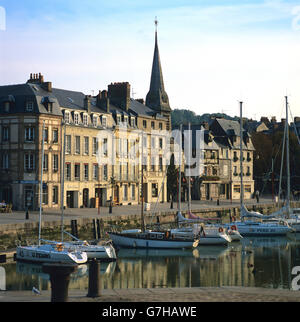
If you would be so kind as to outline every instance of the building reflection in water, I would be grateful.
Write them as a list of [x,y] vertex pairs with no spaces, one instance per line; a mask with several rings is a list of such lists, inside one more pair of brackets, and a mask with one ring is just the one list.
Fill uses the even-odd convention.
[[[117,262],[101,263],[102,288],[107,289],[149,288],[162,287],[200,287],[237,286],[252,287],[291,288],[291,271],[293,267],[300,265],[300,241],[295,234],[292,239],[286,238],[245,238],[239,243],[235,243],[227,247],[201,246],[194,250],[146,250],[120,249]],[[21,263],[5,265],[7,289],[21,290],[30,289],[34,286],[42,290],[50,289],[49,277],[42,272],[41,266]],[[76,273],[71,275],[70,289],[88,290],[88,265],[81,265]]]

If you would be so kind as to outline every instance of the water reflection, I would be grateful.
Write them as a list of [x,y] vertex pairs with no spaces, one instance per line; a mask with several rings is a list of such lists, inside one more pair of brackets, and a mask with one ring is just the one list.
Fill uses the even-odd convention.
[[[244,238],[240,243],[233,243],[227,247],[209,246],[201,246],[194,250],[160,250],[120,249],[117,262],[107,263],[101,263],[102,289],[126,288],[181,287],[192,287],[201,286],[205,287],[228,286],[243,286],[277,288],[291,288],[291,271],[294,266],[300,266],[300,234],[287,238]],[[43,273],[40,265],[17,263],[4,265],[6,272],[6,286],[8,290],[31,290],[33,286],[37,287],[41,290],[50,289],[49,275]],[[77,272],[71,275],[70,289],[88,290],[88,265],[81,265]]]

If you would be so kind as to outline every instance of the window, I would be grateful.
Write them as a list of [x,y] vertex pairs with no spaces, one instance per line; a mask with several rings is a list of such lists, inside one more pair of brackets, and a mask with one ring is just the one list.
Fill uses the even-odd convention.
[[158,197],[158,184],[154,183],[152,183],[152,197]]
[[251,185],[245,185],[245,189],[244,187],[245,191],[245,192],[250,193],[251,193]]
[[103,155],[106,156],[108,155],[108,149],[107,142],[107,138],[104,138],[103,141],[103,148],[102,146],[103,150]]
[[42,192],[42,204],[46,204],[47,206],[48,202],[48,187],[47,185],[43,183]]
[[134,127],[136,126],[135,122],[135,118],[131,118],[131,126]]
[[34,127],[26,127],[25,130],[25,141],[29,142],[33,142],[34,140],[34,133],[35,133],[34,129],[35,131]]
[[83,114],[83,124],[84,126],[88,126],[88,115],[87,114]]
[[96,155],[98,150],[98,142],[96,137],[94,137],[93,140],[93,155]]
[[121,115],[117,115],[117,125],[120,125],[121,121]]
[[45,128],[44,131],[44,142],[48,142],[48,128]]
[[89,153],[89,137],[84,137],[84,154],[88,155]]
[[128,200],[128,185],[124,185],[123,188],[123,200],[126,201]]
[[88,164],[84,164],[84,180],[88,181],[89,179],[89,165]]
[[153,120],[151,123],[151,129],[155,129],[155,122]]
[[134,200],[135,200],[135,196],[136,186],[137,185],[133,184],[131,186],[131,199]]
[[75,125],[79,125],[79,115],[80,114],[76,113],[74,115],[74,123]]
[[26,111],[28,112],[32,112],[33,110],[33,106],[34,106],[32,101],[27,101],[26,104]]
[[105,127],[107,126],[107,122],[106,117],[102,116],[102,126]]
[[129,166],[128,162],[126,162],[125,165],[125,178],[124,178],[127,182],[128,180]]
[[8,153],[4,153],[2,156],[2,169],[9,169],[9,155]]
[[24,168],[25,172],[30,172],[35,169],[35,155],[32,153],[25,153],[24,156]]
[[238,185],[234,185],[234,192],[239,193],[240,193],[240,186]]
[[126,116],[124,116],[124,125],[127,126],[128,124],[128,117]]
[[80,136],[75,136],[75,154],[80,154]]
[[152,137],[151,140],[151,148],[155,149],[156,147],[156,141],[155,137]]
[[147,126],[147,121],[145,120],[143,120],[143,127],[146,128]]
[[58,186],[53,186],[52,191],[52,203],[54,204],[58,204]]
[[70,122],[70,112],[69,111],[65,111],[64,119],[66,124],[69,124]]
[[53,156],[53,163],[52,161],[53,168],[53,172],[58,172],[58,156],[59,155],[55,154]]
[[155,171],[155,167],[156,159],[155,157],[151,157],[151,171],[155,172],[153,171]]
[[75,163],[74,171],[75,179],[76,181],[80,181],[80,165],[79,163]]
[[234,168],[233,173],[233,175],[237,176],[237,166],[232,167]]
[[48,154],[44,154],[43,166],[43,170],[46,171],[48,171]]
[[93,126],[96,127],[98,126],[98,116],[94,115],[93,118]]
[[65,171],[66,179],[66,180],[70,181],[71,179],[71,163],[66,163]]
[[107,181],[108,177],[108,168],[106,163],[104,166],[103,164],[103,180],[106,181]]
[[161,157],[159,157],[159,171],[163,171],[163,158]]
[[52,134],[53,143],[58,143],[58,129],[53,129]]
[[163,149],[163,139],[161,138],[159,138],[159,148],[162,149]]
[[2,129],[2,141],[5,142],[9,141],[9,127],[7,126],[3,126]]
[[66,148],[65,150],[66,154],[70,154],[71,152],[71,135],[66,135]]
[[159,126],[159,130],[162,130],[163,129],[163,125],[160,121]]
[[94,180],[98,180],[99,167],[98,164],[93,164],[93,178]]
[[146,148],[147,148],[147,136],[143,136],[143,147]]

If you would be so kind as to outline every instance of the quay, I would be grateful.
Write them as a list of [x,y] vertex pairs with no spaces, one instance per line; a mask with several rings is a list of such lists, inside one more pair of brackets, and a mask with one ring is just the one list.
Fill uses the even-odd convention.
[[[118,223],[126,221],[136,226],[140,221],[141,205],[129,205],[127,206],[114,206],[111,215],[108,207],[94,208],[69,208],[64,210],[64,224],[69,225],[71,220],[78,220],[78,227],[88,223],[95,218],[103,220],[104,224],[109,225],[118,225]],[[0,234],[9,234],[13,235],[23,231],[28,231],[37,229],[38,225],[39,211],[29,212],[29,219],[25,219],[25,212],[19,211],[14,211],[11,213],[0,213]],[[193,201],[192,208],[193,213],[200,216],[209,218],[221,216],[225,221],[229,219],[229,214],[235,214],[239,215],[239,201],[221,200],[219,204],[215,201]],[[174,208],[170,210],[170,203],[156,204],[152,203],[149,211],[144,211],[146,223],[150,222],[155,223],[158,216],[161,223],[174,221],[176,214],[177,206],[174,202]],[[61,223],[61,213],[60,209],[54,210],[49,210],[45,209],[42,216],[43,228],[48,228],[50,229],[60,227]],[[261,199],[258,204],[253,198],[244,202],[249,209],[256,209],[265,214],[275,210],[275,205],[270,197]],[[184,215],[188,208],[187,203],[182,203],[182,212]],[[300,201],[291,203],[296,207],[300,207]]]
[[[101,290],[101,296],[96,298],[87,297],[87,291],[79,290],[69,290],[68,302],[95,302],[99,303],[116,302],[168,302],[177,303],[182,302],[186,303],[213,302],[300,302],[300,291],[295,291],[278,289],[274,289],[247,287],[194,287],[190,288],[161,288],[127,289]],[[0,293],[0,302],[50,302],[51,296],[51,291],[41,291],[41,295],[36,295],[29,291],[4,291]]]

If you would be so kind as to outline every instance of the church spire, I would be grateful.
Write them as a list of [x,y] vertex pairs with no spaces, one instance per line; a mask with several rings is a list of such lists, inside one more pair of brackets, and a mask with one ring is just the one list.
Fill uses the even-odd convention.
[[150,89],[146,97],[146,105],[155,110],[159,112],[170,112],[171,110],[169,103],[169,99],[164,87],[164,84],[162,71],[159,53],[157,32],[158,22],[157,18],[155,18],[155,44],[153,61],[151,78],[150,85]]

